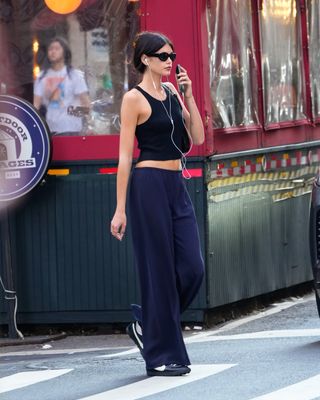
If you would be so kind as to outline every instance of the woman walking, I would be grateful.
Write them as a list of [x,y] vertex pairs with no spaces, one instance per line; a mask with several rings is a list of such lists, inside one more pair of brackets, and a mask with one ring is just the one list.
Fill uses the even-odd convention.
[[127,223],[126,210],[127,191],[132,164],[132,157],[135,137],[137,138],[140,155],[131,175],[130,188],[128,196],[130,219],[135,259],[139,275],[142,307],[133,305],[135,321],[128,326],[127,331],[139,348],[146,362],[146,368],[148,376],[176,376],[190,373],[190,362],[183,339],[180,322],[180,315],[191,303],[198,291],[202,281],[204,268],[200,247],[198,229],[192,204],[185,186],[184,175],[188,173],[185,167],[186,139],[197,146],[204,142],[204,131],[202,121],[192,93],[192,83],[185,69],[181,67],[180,72],[177,76],[179,87],[183,87],[185,106],[178,92],[170,82],[162,82],[163,78],[169,78],[176,56],[172,42],[164,34],[153,32],[142,32],[137,37],[134,44],[134,66],[143,76],[139,84],[124,95],[121,108],[121,123],[119,160],[117,180],[117,204],[115,213],[111,223],[111,234],[121,241],[125,233]]

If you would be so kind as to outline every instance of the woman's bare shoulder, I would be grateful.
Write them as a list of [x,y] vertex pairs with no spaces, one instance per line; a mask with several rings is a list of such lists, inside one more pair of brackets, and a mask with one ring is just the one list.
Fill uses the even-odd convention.
[[141,94],[140,93],[136,88],[132,88],[132,89],[125,93],[123,97],[123,99],[127,101],[128,102],[133,103],[140,99]]

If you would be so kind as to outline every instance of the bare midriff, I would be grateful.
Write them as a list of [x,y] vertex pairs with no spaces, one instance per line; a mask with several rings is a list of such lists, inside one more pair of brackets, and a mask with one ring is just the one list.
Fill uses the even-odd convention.
[[171,170],[181,170],[181,162],[180,158],[175,160],[167,160],[163,161],[153,160],[147,160],[141,161],[136,164],[136,168],[148,167],[164,169]]

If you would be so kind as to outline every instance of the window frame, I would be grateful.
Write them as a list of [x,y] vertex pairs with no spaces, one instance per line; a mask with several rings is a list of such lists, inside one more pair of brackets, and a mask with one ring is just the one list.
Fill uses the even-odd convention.
[[[260,22],[263,4],[263,0],[248,0],[251,2],[252,16],[253,48],[255,55],[257,66],[256,72],[257,76],[257,85],[258,93],[257,106],[258,124],[254,125],[238,127],[218,128],[212,127],[213,132],[218,134],[221,133],[227,134],[247,132],[261,131],[268,134],[275,130],[308,125],[320,124],[320,117],[314,118],[312,111],[312,101],[310,81],[310,69],[308,39],[307,14],[307,7],[306,0],[296,0],[296,7],[300,17],[300,29],[301,33],[300,42],[302,54],[303,70],[300,72],[303,79],[303,87],[304,91],[303,102],[305,113],[305,118],[295,120],[291,120],[272,123],[268,125],[265,124],[264,105],[264,96],[261,54],[262,48]],[[207,0],[207,8],[211,8],[211,1]]]
[[[259,94],[257,97],[257,107],[256,111],[258,120],[256,124],[249,125],[243,126],[235,126],[224,128],[226,127],[214,127],[213,120],[213,114],[212,117],[212,131],[217,134],[222,133],[227,134],[240,133],[251,132],[249,133],[261,131],[262,127],[260,117],[260,113],[259,111],[260,107]],[[255,39],[254,22],[252,18],[252,25],[253,43],[252,43],[255,54],[257,69],[257,76],[259,76],[259,66],[257,57],[257,53],[255,45]],[[206,0],[206,14],[212,7],[212,0]],[[257,88],[259,88],[259,82],[257,79]],[[209,91],[211,90],[210,86],[210,82],[208,82],[209,86]],[[208,62],[210,62],[210,57],[208,57]],[[212,106],[212,98],[211,100],[211,108]],[[252,2],[254,0],[248,0]],[[207,38],[209,37],[207,34]],[[207,14],[206,19],[207,21]]]

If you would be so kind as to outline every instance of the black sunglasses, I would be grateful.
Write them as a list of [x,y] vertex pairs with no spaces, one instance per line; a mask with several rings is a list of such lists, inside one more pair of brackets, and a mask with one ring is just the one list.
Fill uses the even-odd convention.
[[155,57],[159,58],[159,60],[163,61],[163,62],[168,60],[169,57],[173,62],[176,58],[176,53],[172,52],[172,53],[163,52],[161,53],[155,53],[147,55],[150,57]]

